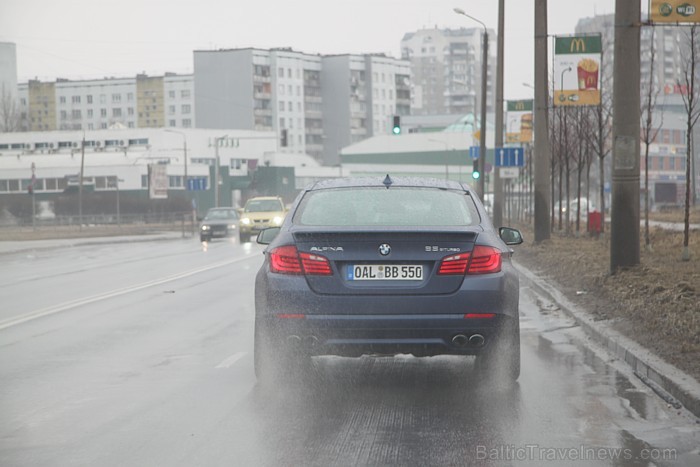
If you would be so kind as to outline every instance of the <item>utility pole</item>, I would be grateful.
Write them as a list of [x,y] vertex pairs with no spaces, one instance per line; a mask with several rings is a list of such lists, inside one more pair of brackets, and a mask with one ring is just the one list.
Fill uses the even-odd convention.
[[[503,118],[504,96],[504,33],[504,0],[499,0],[498,13],[497,61],[495,125],[495,147],[503,147]],[[503,226],[503,221],[502,209],[503,203],[503,189],[499,169],[494,163],[494,181],[493,222],[496,227]]]
[[534,224],[535,242],[539,243],[550,238],[550,224],[551,220],[549,210],[550,202],[550,182],[551,158],[548,129],[548,71],[547,0],[535,0],[534,5],[534,40],[535,44],[534,103],[535,107],[534,118],[535,183],[534,192],[534,201],[535,215]]
[[483,42],[482,75],[481,82],[481,114],[480,119],[481,123],[480,134],[480,145],[479,166],[482,173],[478,180],[479,188],[479,194],[483,201],[485,198],[485,181],[487,152],[486,143],[486,130],[487,125],[486,121],[487,107],[487,90],[488,84],[487,80],[488,58],[488,31],[484,25]]
[[613,102],[613,142],[610,271],[612,275],[622,268],[629,267],[639,264],[640,258],[640,107],[640,27],[641,9],[640,2],[631,2],[627,0],[616,0],[615,11],[615,24]]

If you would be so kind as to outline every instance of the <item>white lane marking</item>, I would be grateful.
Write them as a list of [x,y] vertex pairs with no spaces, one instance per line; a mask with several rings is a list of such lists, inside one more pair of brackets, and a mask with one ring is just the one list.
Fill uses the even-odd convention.
[[32,312],[19,317],[11,318],[0,322],[0,330],[15,326],[29,321],[64,311],[69,309],[122,295],[165,283],[173,281],[232,264],[258,257],[256,256],[246,256],[213,264],[208,266],[177,274],[163,278],[96,295],[74,300]]
[[247,352],[239,352],[234,354],[223,360],[220,364],[215,367],[216,369],[223,368],[229,368],[246,355],[247,355]]

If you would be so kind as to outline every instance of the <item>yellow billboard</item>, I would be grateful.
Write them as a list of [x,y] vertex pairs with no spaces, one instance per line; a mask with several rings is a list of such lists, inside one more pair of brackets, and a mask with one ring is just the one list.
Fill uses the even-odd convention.
[[696,23],[700,22],[700,0],[650,0],[650,19],[652,23]]

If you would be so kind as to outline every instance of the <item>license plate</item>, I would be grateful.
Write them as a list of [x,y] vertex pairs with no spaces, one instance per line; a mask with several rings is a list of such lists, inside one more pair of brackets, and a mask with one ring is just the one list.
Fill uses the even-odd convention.
[[362,280],[423,280],[423,267],[420,265],[374,265],[349,265],[347,269],[347,280],[357,281]]

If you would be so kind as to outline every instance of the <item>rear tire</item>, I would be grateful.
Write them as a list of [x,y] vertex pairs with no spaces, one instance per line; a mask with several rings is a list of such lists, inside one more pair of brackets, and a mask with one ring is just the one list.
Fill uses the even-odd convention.
[[254,369],[257,380],[262,386],[281,385],[288,383],[305,381],[312,375],[313,371],[311,357],[300,349],[295,350],[286,346],[286,342],[270,338],[256,321],[255,327],[254,346]]
[[507,322],[494,338],[497,339],[491,343],[483,354],[477,357],[477,370],[485,375],[492,380],[515,382],[519,378],[521,369],[519,318],[509,318]]

